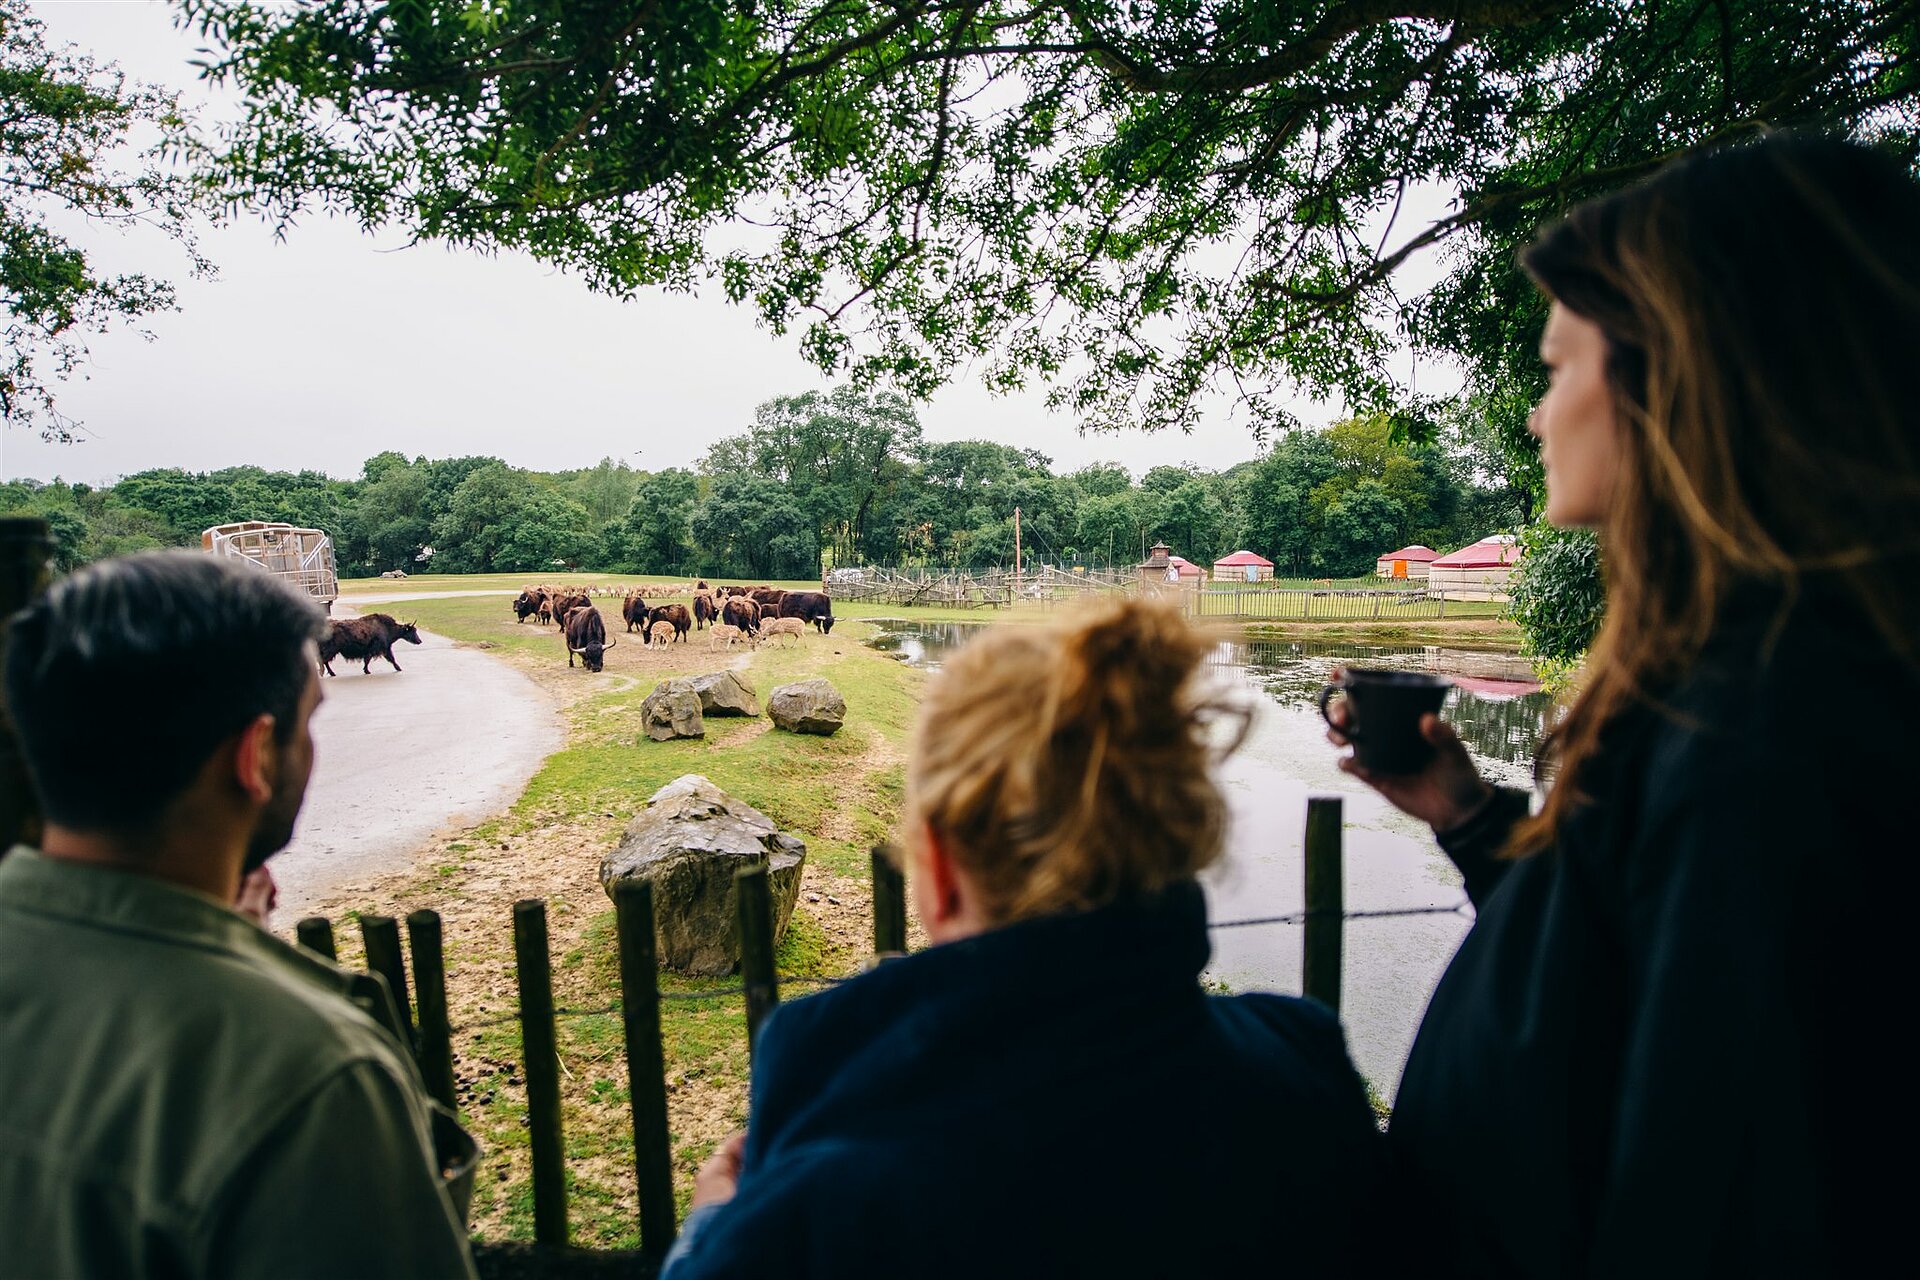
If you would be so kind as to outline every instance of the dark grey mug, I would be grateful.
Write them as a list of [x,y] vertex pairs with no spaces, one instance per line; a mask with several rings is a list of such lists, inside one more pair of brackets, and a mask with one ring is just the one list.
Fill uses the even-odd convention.
[[[1421,716],[1439,711],[1452,682],[1424,673],[1385,669],[1345,668],[1339,679],[1324,686],[1318,698],[1319,713],[1353,743],[1356,762],[1369,771],[1384,774],[1405,774],[1419,771],[1432,756],[1432,748],[1419,731]],[[1329,700],[1337,693],[1345,696],[1349,716],[1345,726],[1335,726],[1328,713]]]

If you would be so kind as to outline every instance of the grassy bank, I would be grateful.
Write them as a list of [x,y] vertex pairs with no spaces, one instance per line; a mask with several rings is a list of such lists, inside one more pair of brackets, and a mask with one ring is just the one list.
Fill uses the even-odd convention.
[[[780,973],[804,977],[838,976],[859,967],[871,939],[867,850],[892,835],[901,800],[904,745],[923,675],[858,643],[871,628],[854,618],[840,622],[833,634],[746,651],[712,651],[699,632],[687,643],[649,647],[623,635],[598,676],[569,667],[556,630],[515,622],[502,597],[452,597],[411,600],[390,610],[431,630],[510,661],[554,696],[566,726],[565,746],[548,759],[508,814],[436,841],[409,870],[346,890],[319,910],[335,920],[344,962],[358,961],[360,940],[348,917],[361,910],[395,915],[430,906],[443,915],[463,1117],[488,1151],[474,1197],[475,1234],[488,1240],[532,1236],[532,1199],[512,960],[511,904],[529,896],[547,901],[559,1024],[573,1239],[582,1244],[627,1247],[637,1243],[625,1061],[620,1021],[613,909],[598,883],[597,868],[630,817],[657,788],[683,773],[700,772],[807,842],[809,868],[778,959]],[[738,997],[666,1000],[663,1009],[676,1180],[684,1208],[694,1170],[719,1139],[744,1122],[747,1070],[744,1011]],[[819,675],[832,681],[849,703],[848,725],[831,739],[781,733],[766,719],[709,719],[705,740],[653,743],[640,733],[639,704],[658,679],[738,665],[763,699],[775,684]],[[664,975],[664,991],[687,997],[732,984]],[[470,578],[443,590],[488,589]]]

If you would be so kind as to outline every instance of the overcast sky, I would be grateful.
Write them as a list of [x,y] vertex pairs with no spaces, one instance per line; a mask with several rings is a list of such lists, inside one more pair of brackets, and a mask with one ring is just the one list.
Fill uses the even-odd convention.
[[[276,243],[265,225],[246,218],[203,233],[201,249],[220,269],[213,281],[187,280],[179,250],[160,238],[94,233],[85,242],[105,263],[175,279],[181,310],[151,318],[152,343],[124,331],[94,338],[88,375],[60,392],[61,408],[84,423],[86,440],[57,446],[15,428],[0,429],[0,478],[59,476],[98,484],[153,466],[206,470],[243,463],[356,477],[365,458],[387,448],[432,457],[485,453],[539,471],[583,467],[607,455],[649,470],[693,464],[716,438],[743,430],[760,401],[827,385],[787,338],[776,338],[713,290],[698,299],[652,292],[626,303],[591,294],[580,282],[518,255],[491,257],[434,246],[405,248],[397,231],[369,237],[345,222],[313,218]],[[1073,419],[1046,411],[1040,394],[995,398],[964,376],[919,409],[927,434],[934,439],[984,438],[1042,450],[1062,469],[1113,459],[1139,473],[1164,461],[1225,468],[1258,452],[1247,431],[1216,412],[1192,434],[1080,435]],[[42,0],[34,5],[52,43],[71,43],[219,112],[190,65],[199,39],[176,30],[163,0]],[[1333,408],[1300,404],[1295,410],[1316,423],[1335,417]],[[1446,373],[1422,367],[1422,390],[1439,390]]]

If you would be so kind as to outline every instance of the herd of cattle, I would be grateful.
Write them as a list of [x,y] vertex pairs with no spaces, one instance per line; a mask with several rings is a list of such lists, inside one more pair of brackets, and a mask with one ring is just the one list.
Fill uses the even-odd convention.
[[[647,595],[679,594],[684,588],[635,588],[626,590],[620,605],[627,634],[638,630],[644,644],[684,642],[693,630],[710,630],[715,646],[743,641],[755,644],[782,634],[797,642],[809,622],[829,634],[834,623],[830,598],[822,592],[788,591],[768,586],[712,588],[702,580],[693,589],[691,606],[675,602],[649,605]],[[559,626],[569,651],[569,667],[578,656],[590,672],[602,671],[605,651],[617,645],[591,596],[618,594],[618,588],[528,586],[521,591],[511,605],[519,623],[530,619]]]

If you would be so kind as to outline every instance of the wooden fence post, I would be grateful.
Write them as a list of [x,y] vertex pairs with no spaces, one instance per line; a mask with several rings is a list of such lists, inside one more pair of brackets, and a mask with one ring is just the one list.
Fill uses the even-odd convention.
[[905,952],[907,948],[905,883],[903,871],[885,845],[871,849],[871,881],[874,917],[873,926],[874,950],[876,955]]
[[524,1080],[526,1088],[534,1202],[535,1238],[541,1244],[565,1245],[568,1239],[566,1192],[557,1052],[545,903],[540,899],[516,901],[512,913],[518,986]]
[[1307,996],[1321,1001],[1337,1014],[1340,1009],[1343,913],[1342,800],[1337,797],[1310,797],[1308,803],[1305,837],[1305,895],[1306,915],[1303,932],[1303,991]]
[[406,917],[418,1011],[418,1061],[428,1093],[450,1109],[458,1111],[451,1048],[451,1031],[448,1013],[441,918],[431,910],[418,910]]
[[[5,655],[6,620],[41,594],[47,585],[49,560],[55,547],[48,521],[39,517],[11,516],[0,518],[0,655]],[[29,778],[5,706],[5,692],[0,689],[0,857],[15,843],[39,839],[37,807]]]
[[621,971],[623,1019],[627,1056],[642,1248],[644,1255],[658,1263],[670,1248],[677,1232],[658,981],[657,947],[651,882],[621,881],[615,893]]
[[767,865],[760,863],[741,869],[735,876],[739,935],[741,946],[741,968],[745,997],[750,1057],[761,1025],[778,1003],[778,990],[774,967],[772,908]]
[[360,916],[367,970],[379,974],[386,982],[410,1049],[417,1049],[417,1036],[415,1032],[405,967],[400,944],[397,922],[389,916],[375,914]]
[[338,961],[331,923],[326,917],[315,916],[301,919],[296,925],[296,937],[298,944],[332,961]]

